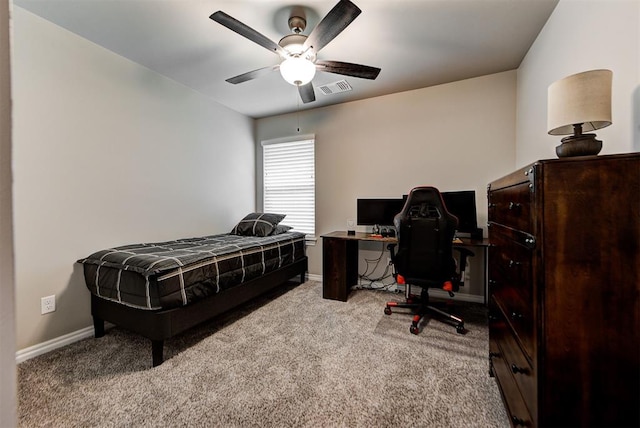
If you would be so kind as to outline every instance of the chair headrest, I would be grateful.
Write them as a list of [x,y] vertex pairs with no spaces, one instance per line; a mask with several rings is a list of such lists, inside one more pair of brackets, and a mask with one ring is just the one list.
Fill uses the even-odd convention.
[[414,218],[440,218],[441,214],[438,207],[429,203],[423,202],[418,205],[411,205],[409,211],[409,217]]

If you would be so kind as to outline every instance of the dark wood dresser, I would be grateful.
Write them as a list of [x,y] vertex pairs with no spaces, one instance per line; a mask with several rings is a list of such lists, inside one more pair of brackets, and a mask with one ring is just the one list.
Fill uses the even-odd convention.
[[489,282],[490,372],[497,381],[512,424],[518,426],[640,426],[640,153],[545,160],[539,161],[493,182],[488,186],[489,252]]

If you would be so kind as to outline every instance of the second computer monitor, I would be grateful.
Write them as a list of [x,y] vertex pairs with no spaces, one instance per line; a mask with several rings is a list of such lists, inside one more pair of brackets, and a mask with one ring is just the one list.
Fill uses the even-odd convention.
[[458,218],[458,224],[457,231],[463,233],[476,234],[478,230],[477,221],[477,215],[475,193],[472,189],[467,191],[462,191],[442,192],[442,197],[449,212]]

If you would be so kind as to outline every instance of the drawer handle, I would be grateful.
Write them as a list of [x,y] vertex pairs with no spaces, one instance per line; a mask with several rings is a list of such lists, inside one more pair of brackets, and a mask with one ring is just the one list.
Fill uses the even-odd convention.
[[512,373],[516,374],[520,373],[522,374],[526,374],[528,369],[519,367],[512,363],[511,368]]
[[511,314],[511,318],[514,320],[521,320],[523,317],[524,316],[520,313],[518,313],[514,311]]
[[525,421],[522,419],[514,415],[514,416],[511,417],[511,420],[514,426],[525,426]]
[[489,209],[495,208],[496,206],[496,204],[494,203],[489,203],[488,206]]
[[515,261],[514,260],[510,260],[508,266],[511,268],[519,266],[523,263]]
[[521,204],[519,203],[510,202],[508,208],[510,210],[515,210],[520,208],[521,206]]

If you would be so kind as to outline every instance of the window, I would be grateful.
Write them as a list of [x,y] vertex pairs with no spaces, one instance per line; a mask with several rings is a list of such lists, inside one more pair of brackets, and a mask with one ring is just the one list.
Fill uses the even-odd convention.
[[315,236],[315,171],[314,136],[310,135],[297,140],[275,141],[263,142],[263,211],[286,214],[286,218],[281,223],[291,226],[296,230],[306,233],[310,239]]

